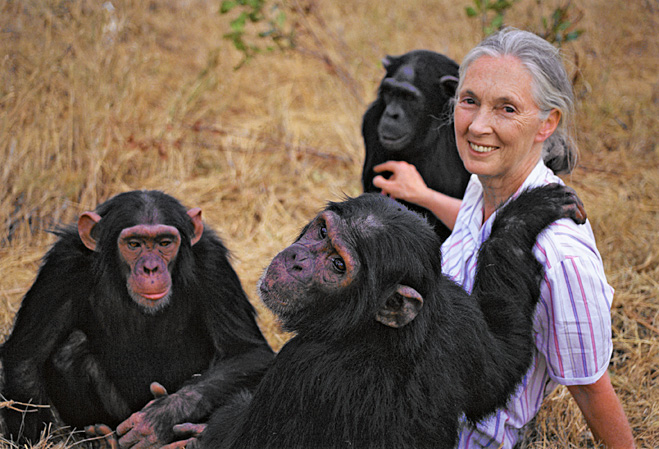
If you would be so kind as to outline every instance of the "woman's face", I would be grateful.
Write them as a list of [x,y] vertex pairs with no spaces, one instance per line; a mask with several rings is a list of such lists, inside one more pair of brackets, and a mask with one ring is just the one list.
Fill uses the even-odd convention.
[[466,71],[455,109],[455,130],[458,150],[467,170],[478,175],[484,185],[514,191],[521,185],[541,157],[542,144],[556,128],[561,113],[554,109],[546,120],[540,120],[540,111],[532,97],[532,77],[517,58],[510,56],[495,57],[483,56],[473,62]]

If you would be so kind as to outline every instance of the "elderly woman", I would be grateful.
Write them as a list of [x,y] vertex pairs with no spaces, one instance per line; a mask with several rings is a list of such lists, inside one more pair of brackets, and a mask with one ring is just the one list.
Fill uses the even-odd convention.
[[[574,101],[571,85],[557,51],[551,44],[531,33],[509,28],[485,39],[466,56],[460,68],[460,77],[454,109],[455,131],[459,154],[472,177],[462,201],[446,196],[427,187],[414,167],[404,162],[386,162],[374,170],[394,172],[388,180],[379,175],[372,182],[387,195],[416,203],[434,212],[453,232],[442,246],[444,272],[468,291],[472,289],[475,273],[477,252],[481,244],[489,235],[497,208],[524,189],[562,180],[554,174],[572,171],[576,158],[570,132]],[[551,225],[538,239],[534,252],[546,270],[534,324],[536,350],[532,366],[508,406],[474,427],[466,426],[461,433],[458,448],[513,448],[518,441],[523,428],[537,413],[544,398],[560,384],[567,386],[585,417],[594,436],[609,448],[629,448],[634,446],[630,428],[607,372],[612,349],[610,312],[613,290],[607,282],[590,224],[578,226],[569,220],[560,220]]]

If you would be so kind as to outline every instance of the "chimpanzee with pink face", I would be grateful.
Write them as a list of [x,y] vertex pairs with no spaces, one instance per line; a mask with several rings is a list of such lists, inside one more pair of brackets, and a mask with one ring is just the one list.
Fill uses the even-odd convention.
[[183,444],[188,448],[250,448],[269,449],[346,448],[454,448],[462,416],[475,423],[506,403],[527,370],[533,355],[533,312],[538,301],[542,269],[531,250],[539,233],[553,221],[567,216],[582,224],[586,216],[575,192],[556,184],[521,193],[498,213],[491,234],[481,247],[472,295],[443,275],[439,238],[423,218],[381,194],[366,194],[338,203],[331,203],[306,226],[296,240],[273,259],[259,282],[260,298],[281,320],[285,328],[297,334],[280,351],[253,394],[240,396],[214,413],[206,426],[182,425],[177,430],[203,431]]
[[200,208],[186,210],[177,199],[157,191],[132,191],[115,196],[91,212],[82,213],[76,225],[57,230],[58,240],[46,255],[36,280],[23,300],[12,333],[0,349],[5,375],[4,398],[26,404],[47,405],[51,408],[26,407],[31,411],[23,414],[21,406],[2,409],[10,439],[36,442],[48,422],[87,429],[91,434],[108,434],[118,425],[117,438],[108,435],[114,445],[146,447],[160,446],[174,440],[173,425],[187,421],[203,422],[212,411],[257,384],[273,354],[255,322],[255,313],[229,260],[228,251],[214,232],[203,225]]

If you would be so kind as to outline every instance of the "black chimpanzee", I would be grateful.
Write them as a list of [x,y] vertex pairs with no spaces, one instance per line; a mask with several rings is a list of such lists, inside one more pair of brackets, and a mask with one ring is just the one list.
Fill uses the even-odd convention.
[[[255,322],[255,313],[228,258],[228,251],[213,231],[205,228],[198,208],[187,211],[176,199],[158,191],[134,191],[117,195],[79,218],[78,225],[56,230],[59,239],[47,254],[35,282],[24,298],[12,332],[0,350],[5,372],[4,397],[21,403],[50,404],[54,408],[38,408],[24,414],[7,408],[3,410],[10,438],[37,441],[45,423],[68,424],[79,428],[90,425],[89,431],[104,433],[121,423],[119,434],[121,445],[131,445],[137,440],[158,446],[173,439],[172,426],[183,421],[202,421],[216,408],[236,394],[257,384],[274,355]],[[163,392],[163,387],[172,393],[149,402],[151,382],[154,392]]]
[[214,414],[197,442],[204,448],[452,448],[457,440],[460,415],[476,422],[504,404],[528,368],[533,352],[532,323],[543,270],[531,251],[538,233],[551,222],[566,216],[582,224],[586,217],[578,198],[570,189],[552,185],[524,192],[497,214],[490,237],[480,250],[475,285],[471,296],[442,274],[439,239],[424,219],[389,198],[371,193],[340,203],[332,203],[304,228],[296,242],[275,257],[260,280],[259,289],[263,302],[277,314],[286,328],[297,333],[281,350],[251,399],[245,395]]
[[[458,80],[458,64],[444,55],[426,50],[415,50],[398,57],[388,56],[382,60],[386,73],[380,85],[377,99],[370,106],[363,117],[362,130],[365,147],[365,159],[362,174],[362,185],[365,192],[375,192],[379,190],[372,183],[375,174],[372,167],[390,160],[405,161],[415,166],[429,187],[456,198],[462,198],[470,175],[465,169],[457,151],[454,134],[450,100],[454,96]],[[426,216],[443,241],[451,231],[429,211],[411,203],[403,203],[409,208]]]

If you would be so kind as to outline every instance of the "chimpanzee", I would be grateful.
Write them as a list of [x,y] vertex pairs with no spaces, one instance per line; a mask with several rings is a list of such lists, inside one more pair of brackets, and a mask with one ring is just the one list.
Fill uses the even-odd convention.
[[[386,73],[380,85],[377,99],[370,106],[363,117],[362,131],[365,147],[365,159],[362,174],[362,185],[365,192],[380,191],[371,183],[377,174],[373,170],[374,166],[390,160],[405,161],[415,166],[426,183],[428,187],[456,198],[462,198],[470,176],[459,157],[455,141],[450,100],[454,96],[458,80],[458,64],[444,55],[426,50],[415,50],[399,56],[387,56],[383,60]],[[443,241],[452,232],[429,211],[417,205],[405,202],[407,207],[426,216]]]
[[[37,441],[45,423],[66,424],[94,432],[98,423],[102,434],[120,424],[121,445],[131,445],[137,440],[156,445],[170,442],[174,436],[171,428],[177,423],[193,420],[201,421],[234,395],[256,386],[274,355],[256,324],[255,313],[228,258],[229,254],[219,237],[203,224],[200,209],[187,210],[174,198],[158,191],[133,191],[117,195],[99,206],[96,211],[82,213],[76,225],[55,230],[59,238],[45,257],[36,280],[23,300],[12,332],[0,350],[5,372],[4,397],[22,403],[51,405],[51,408],[33,408],[27,413],[3,409],[9,436],[17,440]],[[172,394],[151,401],[150,389],[163,393],[163,387]]]
[[461,415],[474,423],[504,404],[528,368],[533,352],[532,322],[543,270],[531,250],[542,229],[559,218],[568,217],[581,224],[586,217],[578,197],[567,188],[555,184],[524,192],[498,213],[490,236],[479,253],[475,285],[471,296],[442,274],[439,238],[423,218],[385,196],[370,193],[339,203],[332,203],[304,228],[297,240],[275,257],[260,280],[259,289],[263,301],[295,335],[280,351],[250,400],[245,394],[215,413],[193,446],[243,448],[452,448],[456,442]]

